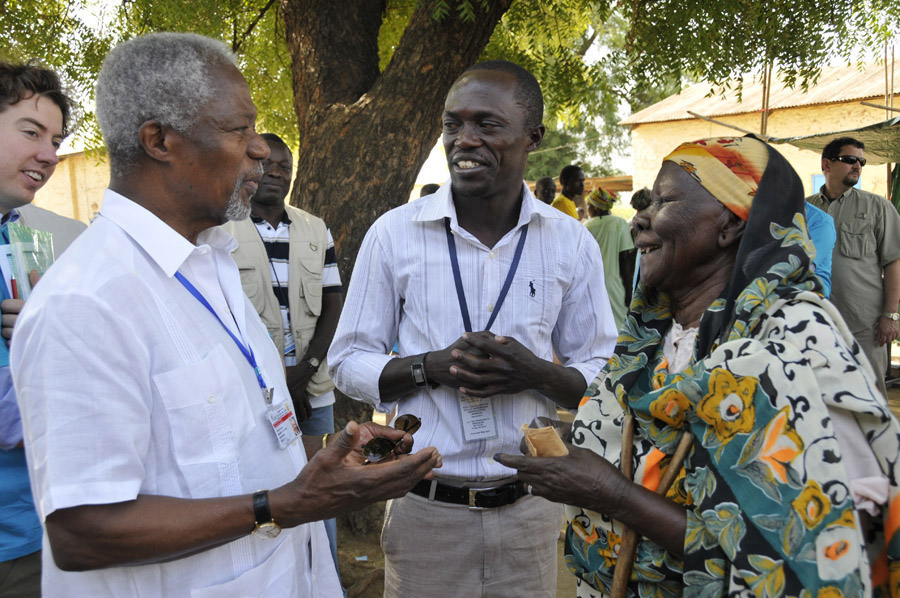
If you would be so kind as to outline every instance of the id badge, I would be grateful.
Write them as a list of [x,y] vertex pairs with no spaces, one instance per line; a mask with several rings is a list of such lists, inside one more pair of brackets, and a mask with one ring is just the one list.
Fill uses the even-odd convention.
[[479,398],[460,395],[459,400],[465,440],[470,441],[493,438],[497,436],[496,424],[490,398]]
[[290,402],[286,401],[280,404],[272,405],[267,408],[267,417],[273,429],[276,438],[281,449],[285,449],[297,439],[300,435],[299,425]]

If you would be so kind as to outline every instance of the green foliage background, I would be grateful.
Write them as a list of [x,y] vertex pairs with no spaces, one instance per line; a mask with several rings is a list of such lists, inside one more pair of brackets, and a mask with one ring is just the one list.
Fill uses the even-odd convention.
[[[826,3],[810,0],[636,0],[631,3],[612,3],[605,0],[515,0],[496,29],[483,58],[508,58],[532,70],[543,86],[549,132],[545,149],[582,140],[580,144],[536,156],[530,172],[554,170],[557,163],[583,162],[591,174],[609,174],[609,155],[628,146],[627,131],[615,123],[622,105],[636,111],[678,90],[683,82],[705,79],[726,89],[738,87],[741,74],[758,74],[771,62],[789,85],[806,86],[815,80],[822,65],[838,56],[848,62],[871,60],[898,31],[900,4],[889,0],[833,0]],[[86,0],[0,0],[0,30],[6,32],[0,45],[0,58],[19,60],[35,57],[60,70],[84,104],[84,124],[78,134],[91,147],[103,146],[90,110],[93,82],[109,48],[119,41],[154,30],[191,31],[224,40],[236,51],[259,108],[261,129],[278,131],[293,145],[298,137],[284,27],[276,0],[126,0],[115,4]],[[434,19],[481,19],[489,0],[387,0],[379,35],[381,68],[387,65],[418,4],[426,3]],[[590,154],[597,157],[593,165],[586,160]],[[423,45],[441,40],[422,40]]]

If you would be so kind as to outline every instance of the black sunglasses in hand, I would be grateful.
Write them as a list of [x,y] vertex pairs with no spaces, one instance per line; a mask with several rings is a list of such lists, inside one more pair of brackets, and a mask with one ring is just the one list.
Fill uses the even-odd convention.
[[834,158],[830,158],[831,161],[839,161],[846,164],[850,165],[854,165],[858,162],[862,168],[865,166],[867,162],[866,158],[862,158],[852,155],[842,155]]
[[[365,458],[364,464],[375,463],[384,459],[391,455],[400,444],[402,442],[402,438],[396,442],[384,437],[375,437],[362,447],[362,451]],[[397,417],[394,423],[393,427],[398,430],[409,433],[411,435],[415,433],[421,426],[421,422],[419,418],[414,415],[405,414]]]

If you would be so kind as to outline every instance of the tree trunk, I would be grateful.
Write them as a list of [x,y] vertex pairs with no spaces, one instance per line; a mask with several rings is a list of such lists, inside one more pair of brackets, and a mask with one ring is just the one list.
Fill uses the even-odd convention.
[[[369,227],[381,214],[407,201],[418,172],[440,131],[440,116],[446,94],[455,79],[478,59],[502,15],[508,10],[512,0],[489,0],[486,12],[477,7],[474,22],[464,22],[453,14],[437,22],[431,16],[433,2],[422,0],[416,9],[386,70],[378,73],[378,37],[386,0],[281,0],[287,45],[291,53],[294,102],[300,135],[298,164],[291,203],[323,218],[333,233],[342,281],[347,286],[359,246]],[[340,396],[335,409],[336,422],[372,417],[371,411]]]
[[439,22],[431,19],[431,2],[423,0],[416,9],[386,70],[379,74],[377,39],[385,3],[381,0],[355,0],[346,3],[333,0],[284,0],[282,6],[286,35],[291,54],[294,95],[300,135],[298,166],[291,203],[323,218],[332,230],[338,252],[342,279],[347,283],[362,238],[377,217],[407,200],[417,174],[440,131],[440,116],[446,94],[455,79],[478,59],[496,25],[513,0],[490,0],[488,13],[476,9],[476,20],[468,24],[452,15]]

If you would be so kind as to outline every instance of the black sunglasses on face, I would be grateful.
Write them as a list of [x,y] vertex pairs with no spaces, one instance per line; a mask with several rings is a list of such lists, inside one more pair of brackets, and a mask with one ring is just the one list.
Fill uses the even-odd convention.
[[858,161],[862,168],[865,166],[867,161],[866,158],[860,158],[856,156],[850,155],[842,155],[829,159],[832,161],[839,161],[846,164],[851,165],[855,165]]

